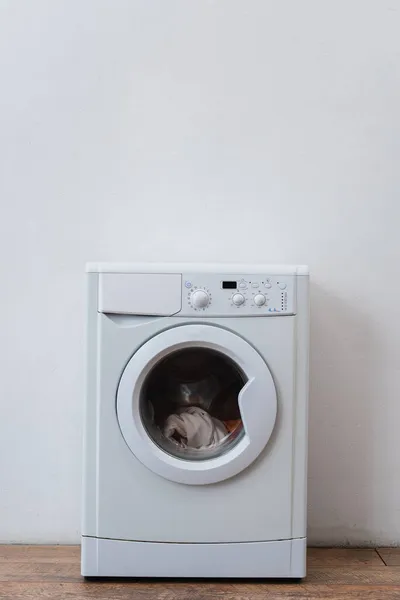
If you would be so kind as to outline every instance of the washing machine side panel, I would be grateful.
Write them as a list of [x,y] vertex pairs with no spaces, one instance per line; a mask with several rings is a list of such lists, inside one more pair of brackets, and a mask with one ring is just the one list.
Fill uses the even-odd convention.
[[95,532],[85,534],[108,538],[143,541],[188,542],[230,542],[290,539],[291,532],[294,372],[294,356],[295,317],[268,318],[261,327],[259,319],[241,319],[207,320],[207,324],[222,325],[246,339],[264,356],[274,378],[278,394],[278,413],[277,422],[271,439],[258,459],[242,473],[223,482],[200,486],[175,483],[154,474],[141,464],[132,453],[121,435],[116,414],[116,392],[123,369],[136,349],[158,332],[170,327],[196,322],[196,320],[171,317],[140,324],[133,318],[117,320],[101,315],[99,321],[101,340],[101,351],[99,355],[99,424],[97,489],[98,495],[98,517]]
[[87,276],[86,288],[87,300],[86,327],[86,370],[84,416],[83,450],[82,515],[82,535],[92,535],[96,530],[97,500],[96,486],[97,460],[96,448],[97,444],[97,381],[98,331],[97,321],[98,285],[98,275],[90,272]]
[[297,302],[298,310],[296,334],[296,383],[295,394],[296,398],[294,418],[293,474],[292,517],[292,534],[294,538],[306,536],[307,511],[307,470],[308,448],[308,406],[309,384],[309,279],[308,275],[297,277]]

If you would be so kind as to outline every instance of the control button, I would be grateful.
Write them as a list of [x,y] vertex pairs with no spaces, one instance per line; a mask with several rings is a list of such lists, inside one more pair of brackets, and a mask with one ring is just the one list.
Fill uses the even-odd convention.
[[240,306],[245,303],[245,298],[242,294],[238,293],[237,293],[233,295],[232,300],[233,304],[235,304],[236,306]]
[[263,306],[266,302],[266,297],[262,294],[256,294],[254,298],[254,303],[257,304],[255,305],[260,307]]
[[286,289],[287,285],[286,283],[280,282],[282,283],[278,283],[278,287],[282,290]]
[[185,287],[188,288],[188,289],[192,287],[192,283],[190,281],[186,281],[185,283]]
[[253,283],[252,284],[252,288],[257,288],[259,287],[259,283],[255,282]]
[[264,285],[265,285],[266,288],[269,289],[273,286],[272,285],[270,281],[271,280],[267,280]]
[[190,298],[192,306],[196,308],[205,308],[209,305],[210,299],[210,298],[206,291],[199,289],[194,292],[193,293]]
[[247,283],[243,281],[241,281],[240,283],[239,281],[239,286],[237,286],[241,289],[246,289],[247,287]]

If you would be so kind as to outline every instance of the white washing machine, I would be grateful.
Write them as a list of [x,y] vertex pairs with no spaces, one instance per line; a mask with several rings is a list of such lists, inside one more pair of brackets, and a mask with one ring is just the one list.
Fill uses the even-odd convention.
[[308,268],[295,266],[175,264],[92,264],[88,266],[88,339],[82,551],[82,575],[89,576],[174,577],[304,577],[306,570],[306,484],[309,322]]

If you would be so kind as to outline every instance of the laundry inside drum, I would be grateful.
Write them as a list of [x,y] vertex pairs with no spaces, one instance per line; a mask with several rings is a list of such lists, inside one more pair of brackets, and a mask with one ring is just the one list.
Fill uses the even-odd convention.
[[143,386],[140,401],[141,419],[148,434],[159,447],[171,455],[188,460],[203,460],[213,458],[226,452],[241,439],[244,433],[238,401],[240,391],[247,382],[247,378],[236,363],[223,353],[206,348],[187,348],[172,353],[158,362],[147,376]]

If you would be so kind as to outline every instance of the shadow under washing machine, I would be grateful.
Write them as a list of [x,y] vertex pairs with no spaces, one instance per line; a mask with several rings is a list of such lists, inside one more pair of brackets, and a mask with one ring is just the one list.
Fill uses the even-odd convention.
[[174,577],[304,577],[306,565],[306,483],[309,321],[308,294],[308,271],[307,267],[258,265],[88,264],[87,392],[84,443],[84,482],[82,544],[82,575],[87,576]]

